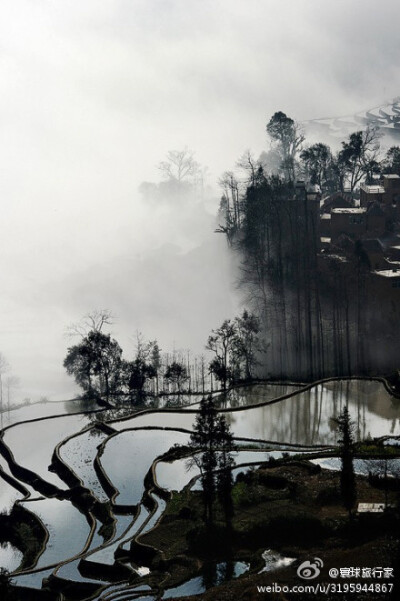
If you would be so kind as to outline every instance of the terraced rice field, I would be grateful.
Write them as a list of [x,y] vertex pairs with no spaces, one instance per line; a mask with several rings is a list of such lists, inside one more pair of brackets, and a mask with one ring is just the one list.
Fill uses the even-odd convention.
[[[0,460],[0,511],[10,513],[16,505],[33,513],[47,531],[47,539],[37,557],[35,566],[23,574],[19,569],[22,553],[10,544],[0,547],[0,565],[12,571],[15,586],[39,590],[44,586],[52,591],[56,600],[64,588],[75,591],[76,598],[114,600],[155,598],[155,592],[147,584],[148,567],[145,552],[140,562],[137,550],[141,548],[141,535],[155,527],[164,512],[168,495],[189,485],[200,486],[198,467],[188,470],[186,457],[169,461],[160,457],[176,444],[187,445],[196,415],[196,408],[146,410],[127,417],[125,408],[120,418],[117,411],[80,413],[61,412],[65,405],[46,404],[44,414],[43,407],[30,408],[17,414],[21,421],[10,419],[3,433]],[[375,380],[331,380],[305,388],[293,385],[257,385],[238,388],[216,399],[217,405],[227,418],[238,444],[233,471],[233,476],[263,462],[288,454],[321,452],[335,446],[337,437],[332,421],[346,404],[356,425],[357,439],[386,436],[397,442],[400,435],[400,403],[390,395],[382,382]],[[195,577],[178,587],[169,587],[167,578],[162,594],[162,599],[203,591],[203,579]],[[219,579],[238,577],[249,567],[244,565],[224,566],[212,566]],[[338,468],[337,459],[315,459],[330,470]],[[400,460],[393,460],[388,469],[397,470]],[[361,463],[355,467],[365,473],[366,466]],[[135,562],[129,553],[135,545]],[[55,405],[55,414],[48,413]]]

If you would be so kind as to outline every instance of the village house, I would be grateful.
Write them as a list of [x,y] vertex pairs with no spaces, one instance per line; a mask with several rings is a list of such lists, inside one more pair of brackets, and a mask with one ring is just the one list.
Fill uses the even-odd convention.
[[373,185],[361,184],[360,189],[360,207],[368,207],[374,202],[378,203],[380,207],[390,220],[398,220],[400,216],[400,176],[396,174],[386,174],[382,176],[382,185]]
[[354,239],[359,239],[363,237],[367,230],[367,208],[335,208],[331,210],[330,229],[330,235],[332,243],[334,243],[344,234]]
[[355,201],[343,193],[337,193],[325,199],[321,204],[320,226],[321,242],[321,247],[328,249],[330,244],[336,245],[343,236],[348,237],[355,241],[358,240],[379,238],[400,219],[400,176],[393,174],[387,174],[382,177],[382,184],[367,185],[362,183],[360,190],[360,201]]
[[381,183],[370,185],[362,184],[360,191],[360,201],[354,200],[344,193],[336,193],[322,200],[320,204],[319,229],[321,256],[322,261],[321,267],[326,268],[328,257],[337,261],[360,251],[364,254],[364,260],[371,271],[371,285],[386,297],[398,296],[400,288],[400,237],[398,224],[400,220],[400,176],[393,174],[386,174],[381,179]]

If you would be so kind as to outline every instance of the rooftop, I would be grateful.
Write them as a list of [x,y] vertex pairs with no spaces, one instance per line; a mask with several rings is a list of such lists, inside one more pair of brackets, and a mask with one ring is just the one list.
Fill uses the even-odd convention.
[[331,210],[331,213],[340,214],[365,214],[367,210],[366,208],[335,208]]
[[375,270],[374,273],[379,276],[387,278],[400,278],[400,269],[388,269],[386,270]]
[[383,186],[377,185],[369,185],[363,184],[359,187],[368,194],[384,194],[385,190]]
[[396,174],[387,174],[382,176],[384,177],[382,178],[387,179],[400,179],[400,176]]
[[385,509],[385,504],[383,503],[358,503],[357,513],[383,513]]

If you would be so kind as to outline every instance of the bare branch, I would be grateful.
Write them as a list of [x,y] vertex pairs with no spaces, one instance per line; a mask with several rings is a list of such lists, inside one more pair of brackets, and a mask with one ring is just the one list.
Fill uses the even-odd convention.
[[164,177],[169,180],[174,180],[181,183],[198,174],[200,170],[200,165],[194,159],[194,152],[186,147],[182,150],[172,150],[167,152],[167,160],[159,163],[158,168],[163,174]]
[[66,336],[73,337],[78,336],[82,338],[86,337],[90,331],[101,332],[105,325],[111,325],[115,322],[115,317],[110,309],[96,309],[84,316],[80,322],[70,324],[67,328],[65,334]]

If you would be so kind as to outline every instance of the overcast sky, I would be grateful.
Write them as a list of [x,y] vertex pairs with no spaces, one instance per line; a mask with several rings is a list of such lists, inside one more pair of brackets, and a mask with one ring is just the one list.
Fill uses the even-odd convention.
[[[164,346],[168,337],[178,345],[189,345],[191,324],[176,332],[178,318],[170,319],[174,302],[167,283],[179,279],[180,263],[192,270],[195,246],[206,248],[205,287],[224,279],[218,298],[210,300],[208,309],[201,302],[200,277],[187,292],[195,315],[218,307],[204,320],[204,341],[215,320],[236,307],[234,302],[222,296],[229,291],[223,245],[216,241],[222,263],[215,267],[210,249],[213,224],[203,212],[177,211],[145,206],[137,191],[140,181],[157,181],[161,176],[155,167],[169,149],[194,148],[198,162],[209,167],[209,184],[214,185],[222,171],[232,167],[237,157],[248,147],[258,153],[266,147],[265,123],[277,109],[299,120],[349,114],[378,105],[400,94],[398,22],[400,6],[395,0],[328,0],[212,0],[62,0],[3,0],[0,9],[0,140],[1,248],[0,347],[28,390],[52,392],[67,383],[61,365],[67,343],[62,335],[65,325],[83,312],[108,304],[120,318],[121,337],[140,328],[153,338],[161,327]],[[157,273],[157,248],[172,241],[181,260],[171,259],[173,276],[166,278],[165,252]],[[165,290],[153,286],[147,296],[149,269],[153,284],[159,276]],[[126,273],[131,269],[132,295],[127,298]],[[166,294],[170,313],[163,314],[163,298]],[[200,345],[201,332],[195,329],[195,345]],[[184,288],[178,302],[184,306]],[[140,299],[133,291],[140,287]],[[191,258],[182,258],[191,249]]]

